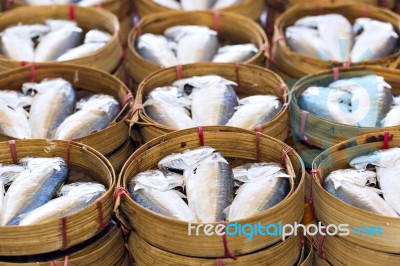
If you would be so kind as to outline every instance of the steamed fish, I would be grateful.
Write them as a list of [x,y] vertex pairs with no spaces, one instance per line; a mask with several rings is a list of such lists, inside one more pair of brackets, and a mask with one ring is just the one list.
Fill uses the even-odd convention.
[[253,44],[251,44],[228,45],[219,48],[217,53],[213,58],[213,62],[223,63],[238,62],[244,62],[248,60],[254,56],[258,51],[257,47]]
[[161,169],[165,169],[178,170],[183,171],[203,160],[215,152],[215,149],[207,146],[203,146],[205,147],[201,147],[194,149],[189,149],[184,151],[180,153],[174,153],[167,156],[158,162],[158,167]]
[[157,64],[163,67],[168,67],[173,66],[178,64],[178,60],[175,55],[171,48],[171,46],[167,39],[164,36],[151,34],[152,33],[147,33],[140,36],[138,40],[137,47],[139,54],[144,58],[155,64]]

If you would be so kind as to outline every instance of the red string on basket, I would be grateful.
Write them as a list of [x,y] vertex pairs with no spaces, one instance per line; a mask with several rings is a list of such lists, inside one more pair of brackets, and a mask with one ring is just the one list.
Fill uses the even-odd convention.
[[136,111],[140,110],[144,110],[144,108],[143,104],[138,104],[134,105],[131,111],[131,119],[135,113],[136,113]]
[[123,195],[128,195],[128,191],[125,188],[121,187],[116,187],[115,191],[113,195],[113,201],[116,202],[117,198],[121,197]]
[[61,224],[62,230],[61,228],[62,236],[62,250],[63,250],[67,249],[68,245],[67,234],[67,222],[66,217],[62,217],[64,218],[61,218]]
[[129,100],[133,99],[133,95],[130,91],[124,98],[122,102],[121,107],[122,109],[129,101]]
[[223,260],[221,258],[217,258],[216,261],[216,266],[224,266]]
[[67,143],[67,147],[66,156],[68,168],[71,168],[72,164],[71,166],[71,153],[70,151],[72,142],[74,141],[72,140],[68,140]]
[[96,201],[99,215],[99,227],[100,231],[102,231],[106,228],[107,228],[109,224],[107,223],[105,223],[104,214],[103,204],[101,199],[97,199]]
[[389,0],[382,0],[381,3],[382,1],[381,5],[382,7],[389,8]]
[[232,253],[229,249],[228,245],[228,241],[226,235],[226,225],[225,221],[223,221],[219,223],[224,225],[223,229],[222,240],[223,240],[224,254],[225,258],[230,258],[234,260],[238,259],[237,258],[236,255]]
[[[35,68],[33,63],[29,63],[29,68],[30,72],[31,82],[34,82],[36,79],[36,73]],[[23,67],[27,65],[28,63],[25,61],[21,61],[20,64],[21,67]]]
[[50,265],[51,266],[58,266],[58,265],[57,261],[53,260],[49,261]]
[[391,133],[390,135],[388,131],[385,131],[384,134],[383,145],[383,149],[388,149],[389,147],[389,141],[393,140],[393,136]]
[[351,62],[350,61],[346,61],[344,62],[343,63],[343,67],[348,68],[351,66]]
[[237,91],[240,91],[240,72],[239,74],[240,68],[240,63],[235,63],[235,69],[236,79],[237,87]]
[[280,41],[285,40],[284,36],[282,35],[280,35],[276,37],[273,41],[270,48],[269,54],[270,58],[270,62],[273,63],[275,62],[275,58],[274,49],[276,44]]
[[64,259],[64,266],[68,266],[68,258],[69,260],[68,256],[65,256]]
[[304,142],[309,143],[309,141],[306,135],[305,134],[306,123],[309,112],[303,110],[301,114],[301,120],[300,131],[300,135],[303,141],[306,141]]
[[123,43],[121,32],[119,28],[115,30],[117,32],[118,40],[119,45],[121,53],[120,56],[121,56],[121,60],[124,60],[126,56],[125,51],[125,49]]
[[204,134],[203,127],[199,126],[198,129],[198,134],[199,138],[200,146],[204,146],[205,144],[204,138]]
[[284,98],[286,94],[286,90],[287,86],[283,81],[280,85],[280,92],[282,97]]
[[16,141],[14,140],[9,140],[9,144],[10,154],[14,164],[18,164],[18,161],[16,147]]
[[176,76],[177,80],[183,79],[182,78],[182,65],[176,65]]
[[69,19],[73,21],[74,19],[75,21],[75,5],[73,4],[69,4]]
[[220,15],[220,10],[219,12],[218,10],[214,12],[213,21],[213,27],[214,31],[218,32],[219,31]]
[[290,147],[288,147],[282,151],[281,162],[282,167],[284,167],[285,169],[286,163],[286,155],[287,157],[289,153],[293,151],[293,148],[289,146]]
[[[310,190],[309,203],[312,208],[313,206],[313,193],[312,195],[313,187],[313,181],[311,177],[310,182]],[[316,174],[320,179],[321,174],[320,176],[320,170],[318,169],[312,169],[311,172],[312,175]]]
[[139,24],[135,24],[137,25],[134,25],[134,27],[137,33],[137,38],[140,38],[142,34],[141,28],[140,28]]
[[365,4],[363,7],[363,17],[369,17],[370,15],[370,11],[371,7],[370,4]]
[[260,136],[262,133],[262,127],[261,125],[257,125],[255,128],[256,134],[256,159],[259,163],[261,154],[260,145]]
[[6,11],[10,10],[11,6],[11,2],[12,3],[15,1],[13,0],[7,0],[6,3],[5,9]]
[[[318,256],[324,260],[328,259],[327,258],[325,253],[323,249],[323,244],[325,237],[326,236],[321,234],[319,237],[318,242]],[[326,229],[324,228],[322,228],[321,231],[324,234],[326,234]]]
[[323,13],[323,6],[321,4],[317,4],[316,9],[317,15],[322,15]]
[[334,67],[333,70],[333,80],[336,81],[339,79],[339,68],[338,67]]

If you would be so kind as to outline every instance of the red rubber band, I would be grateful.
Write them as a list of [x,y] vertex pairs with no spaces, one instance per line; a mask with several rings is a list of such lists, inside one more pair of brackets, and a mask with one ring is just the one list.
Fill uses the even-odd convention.
[[351,64],[351,62],[350,61],[347,61],[343,62],[343,67],[348,68],[350,68]]
[[217,258],[216,261],[216,266],[224,266],[223,260],[221,258]]
[[293,150],[293,148],[289,146],[290,147],[288,147],[282,151],[281,162],[282,167],[284,167],[285,169],[286,163],[286,156],[288,156],[290,152],[291,153]]
[[67,222],[66,217],[63,217],[62,219],[61,217],[62,234],[62,250],[63,250],[67,249],[68,245],[67,234]]
[[235,69],[236,79],[237,87],[237,91],[240,91],[240,72],[239,74],[240,68],[240,63],[235,63]]
[[204,138],[204,134],[203,127],[199,126],[198,129],[198,134],[199,138],[200,146],[204,146],[205,144]]
[[278,35],[272,43],[270,49],[269,54],[270,58],[270,62],[273,63],[274,63],[276,58],[275,57],[274,49],[278,42],[286,39],[284,37],[283,35]]
[[317,15],[322,15],[323,13],[323,6],[321,4],[317,4],[316,9]]
[[144,108],[143,104],[138,104],[134,105],[131,111],[131,119],[135,113],[139,110],[144,110]]
[[120,223],[121,227],[121,229],[123,233],[125,236],[129,236],[131,230],[130,230],[122,223]]
[[15,2],[12,0],[7,0],[6,3],[5,10],[7,11],[11,9],[11,3]]
[[76,20],[75,19],[75,5],[73,4],[69,4],[69,19],[72,21]]
[[104,218],[104,214],[103,205],[101,199],[97,199],[99,200],[96,200],[99,214],[99,227],[100,231],[102,231],[106,228],[108,227],[108,223],[105,223]]
[[322,186],[323,184],[323,179],[322,181],[321,171],[318,169],[312,169],[311,172],[312,174],[316,174],[318,178],[318,180]]
[[339,71],[340,71],[338,67],[334,67],[333,70],[333,80],[336,81],[339,79]]
[[133,95],[130,91],[124,98],[122,102],[121,107],[122,109],[132,98],[133,100]]
[[[312,208],[313,208],[313,193],[312,195],[313,187],[313,181],[311,177],[310,182],[310,190],[309,203]],[[322,183],[321,178],[321,174],[319,169],[312,169],[311,172],[312,175],[316,174],[318,177],[320,182]]]
[[176,76],[177,80],[181,80],[182,78],[182,65],[176,65]]
[[121,187],[116,187],[115,191],[113,195],[113,201],[116,202],[117,198],[121,197],[123,195],[128,195],[128,191],[125,188]]
[[393,140],[393,136],[392,134],[388,134],[390,133],[386,131],[384,133],[383,148],[384,149],[388,149],[389,147],[389,141]]
[[363,15],[361,16],[365,17],[369,17],[370,16],[370,12],[371,6],[369,4],[365,4],[363,7]]
[[260,136],[262,133],[262,127],[261,125],[257,125],[255,128],[256,134],[256,159],[259,163],[260,159],[260,155],[261,157],[260,152],[261,154],[260,145]]
[[21,68],[22,67],[26,66],[27,62],[25,61],[21,61],[20,64]]
[[50,262],[49,260],[50,266],[58,266],[58,264],[56,260],[51,260]]
[[301,114],[301,120],[300,135],[303,140],[307,142],[308,142],[308,139],[306,135],[305,134],[306,123],[309,112],[303,110]]
[[35,82],[36,80],[36,73],[35,68],[33,63],[30,63],[29,67],[30,69],[31,82]]
[[389,8],[389,0],[381,0],[382,3],[381,4],[382,7]]
[[[328,259],[327,258],[325,253],[323,249],[323,245],[325,237],[325,235],[320,235],[318,241],[318,256],[324,260]],[[326,234],[326,230],[327,229],[323,228],[321,230],[322,233]]]
[[134,25],[134,27],[137,33],[137,38],[140,38],[142,34],[141,28],[140,28],[139,24],[135,24],[137,25]]
[[71,142],[72,144],[73,140],[68,140],[67,143],[67,149],[66,154],[67,164],[68,168],[71,168],[71,155],[70,151],[71,147]]
[[[226,258],[230,258],[234,260],[238,259],[237,258],[235,254],[234,254],[229,250],[228,243],[225,230],[226,230],[226,226],[224,226],[222,237],[224,250],[224,257]],[[225,225],[226,225],[225,221],[223,221],[219,223]]]
[[213,21],[213,27],[214,31],[218,32],[219,31],[220,15],[220,10],[219,12],[218,10],[214,12]]
[[64,266],[68,266],[68,256],[65,256],[64,259]]
[[104,7],[103,6],[103,4],[101,3],[99,3],[95,5],[95,7],[100,8]]
[[14,140],[9,140],[9,144],[10,154],[14,164],[18,164],[18,161],[16,147],[16,141]]

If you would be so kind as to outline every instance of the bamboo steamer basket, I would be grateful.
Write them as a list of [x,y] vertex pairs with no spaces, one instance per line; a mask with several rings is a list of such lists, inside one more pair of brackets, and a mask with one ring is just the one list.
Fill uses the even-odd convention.
[[[129,0],[103,0],[103,3],[99,5],[92,7],[97,7],[102,8],[112,13],[120,19],[122,19],[126,13],[126,10],[130,8],[130,4]],[[5,9],[8,10],[29,5],[23,0],[5,0]]]
[[[384,131],[385,130],[396,131],[400,131],[400,126],[382,128],[374,127],[360,127],[341,124],[327,120],[311,113],[309,113],[305,121],[305,128],[303,133],[307,138],[309,143],[317,147],[324,149],[328,148],[334,145],[351,138],[368,133]],[[293,132],[296,132],[298,136],[301,136],[301,118],[302,110],[298,107],[297,99],[306,88],[312,85],[325,86],[334,81],[333,71],[327,70],[318,73],[309,75],[298,81],[294,86],[292,91],[291,112],[291,124]],[[339,74],[339,79],[344,79],[371,74],[375,74],[384,77],[385,81],[389,83],[392,87],[392,94],[396,96],[400,94],[400,83],[398,77],[400,75],[400,71],[391,69],[369,66],[361,66],[349,69],[341,68]]]
[[112,153],[106,156],[106,157],[110,162],[113,167],[115,172],[118,174],[126,161],[133,152],[134,148],[129,139],[124,143],[124,144],[115,151]]
[[[7,258],[9,261],[0,261],[1,265],[6,266],[49,266],[49,259],[51,265],[63,265],[63,263],[67,263],[69,265],[119,265],[122,261],[123,257],[125,254],[124,244],[119,227],[111,226],[104,233],[89,240],[64,252],[60,252],[47,254],[42,254],[36,257],[29,257],[28,260],[33,262],[9,262],[13,259],[16,261],[21,261],[25,259],[24,257],[12,258]],[[57,257],[57,259],[51,260],[53,257]]]
[[[111,13],[98,8],[89,8],[75,7],[73,12],[71,12],[69,6],[59,5],[51,6],[26,6],[8,11],[4,15],[0,16],[0,32],[8,27],[16,25],[20,23],[25,24],[42,23],[47,19],[61,19],[68,20],[73,17],[79,26],[86,32],[91,29],[98,29],[111,33],[112,37],[106,45],[90,55],[76,59],[62,62],[95,67],[110,73],[117,67],[121,59],[122,49],[119,38],[120,30],[118,19]],[[0,73],[13,68],[21,67],[21,62],[10,59],[4,55],[0,55]],[[35,65],[41,65],[46,63],[35,63]]]
[[[279,96],[284,105],[278,114],[270,121],[262,125],[262,133],[276,138],[282,141],[287,139],[289,128],[289,112],[287,104],[290,100],[284,83],[280,77],[271,71],[254,65],[237,65],[233,63],[226,64],[216,63],[199,63],[182,66],[182,78],[212,74],[219,75],[227,79],[237,82],[240,86],[235,89],[240,98],[258,94],[270,94]],[[144,98],[149,92],[158,87],[170,85],[177,80],[177,73],[175,67],[163,69],[149,76],[140,85],[136,95],[135,107],[144,103]],[[145,142],[160,136],[174,131],[173,129],[157,123],[146,114],[144,110],[140,109],[132,120],[139,125],[142,136]]]
[[305,4],[314,3],[318,4],[323,5],[334,3],[350,3],[348,2],[360,3],[369,4],[386,8],[392,9],[395,5],[396,0],[342,0],[268,0],[266,1],[268,5],[281,10],[284,10],[294,5],[299,4]]
[[[97,151],[90,147],[80,143],[55,140],[16,140],[15,144],[16,156],[18,159],[30,156],[37,157],[61,157],[68,162],[68,156],[70,159],[71,169],[82,170],[88,173],[90,177],[103,184],[108,190],[97,201],[75,214],[65,217],[65,219],[59,219],[45,223],[29,226],[4,226],[0,227],[0,256],[16,256],[40,254],[68,248],[83,242],[94,236],[104,230],[103,226],[109,223],[111,219],[112,209],[112,196],[115,184],[115,173],[107,159]],[[0,163],[13,163],[13,159],[10,153],[11,145],[9,142],[0,142]]]
[[313,248],[310,242],[311,241],[309,241],[305,239],[304,241],[304,245],[303,245],[301,257],[299,261],[299,266],[312,266],[313,264]]
[[341,143],[325,151],[314,160],[313,164],[314,172],[312,178],[312,193],[316,218],[323,224],[349,224],[349,229],[358,228],[365,225],[368,229],[371,226],[382,227],[384,231],[383,236],[373,237],[367,237],[363,234],[351,234],[344,239],[352,244],[377,251],[398,254],[400,254],[400,218],[388,217],[367,211],[351,206],[330,194],[321,185],[320,180],[324,180],[328,175],[332,171],[349,167],[348,162],[357,156],[364,155],[376,150],[382,149],[386,138],[388,141],[393,135],[393,139],[389,143],[389,147],[396,147],[400,146],[400,136],[398,132],[388,132],[384,133],[372,133],[360,136]]
[[[367,266],[384,265],[400,265],[400,255],[385,252],[381,252],[366,248],[350,242],[346,241],[346,239],[335,236],[326,236],[323,241],[323,245],[318,248],[323,250],[327,262],[334,266],[339,265],[343,266],[348,265],[363,265]],[[375,238],[375,242],[379,242],[379,239]]]
[[[40,81],[46,78],[57,78],[61,77],[70,82],[74,88],[80,88],[91,92],[108,94],[113,96],[122,104],[124,99],[130,92],[122,82],[109,74],[105,72],[88,67],[76,65],[51,63],[34,65],[34,76],[36,81]],[[128,126],[124,119],[127,111],[123,111],[115,122],[111,123],[107,128],[97,132],[92,133],[84,137],[75,140],[91,147],[104,154],[108,154],[114,151],[124,143],[128,139],[129,133]],[[31,67],[27,66],[5,72],[0,74],[0,89],[5,90],[15,90],[20,91],[23,83],[31,81],[32,76]],[[0,134],[0,141],[6,141],[15,138]],[[124,107],[125,110],[133,104],[131,99]]]
[[120,25],[122,42],[122,43],[125,49],[127,45],[127,42],[130,30],[131,30],[132,26],[133,19],[132,14],[128,13],[130,14],[125,15],[120,21]]
[[126,74],[124,62],[122,59],[118,66],[112,73],[113,77],[114,76],[123,82],[127,81],[126,80]]
[[226,266],[232,265],[239,266],[246,266],[250,265],[254,266],[269,265],[283,265],[291,266],[295,264],[301,252],[300,236],[294,236],[290,237],[285,241],[281,241],[274,245],[265,249],[246,255],[238,256],[236,260],[228,258],[221,259],[188,257],[168,252],[151,245],[142,239],[137,233],[133,231],[130,236],[129,243],[129,249],[135,260],[137,266],[156,265],[196,266],[198,265],[207,266],[215,266],[219,262]]
[[[249,64],[264,65],[266,57],[265,51],[268,51],[268,41],[262,28],[255,22],[245,17],[230,13],[222,12],[223,13],[203,12],[190,12],[168,11],[150,15],[143,17],[135,27],[131,31],[128,38],[127,60],[129,73],[132,78],[136,83],[140,83],[145,77],[161,68],[160,66],[152,63],[141,56],[136,49],[135,45],[139,36],[146,33],[163,34],[166,29],[173,26],[184,25],[198,25],[205,26],[218,31],[219,38],[226,39],[235,43],[253,43],[257,46],[259,50],[257,54],[243,63]],[[218,25],[216,30],[216,18],[218,18]]]
[[[398,34],[400,30],[400,20],[398,15],[388,9],[371,6],[359,3],[339,3],[335,4],[326,4],[322,5],[316,4],[302,4],[296,5],[286,11],[276,20],[274,28],[274,40],[279,40],[281,36],[285,36],[285,28],[294,24],[299,19],[306,16],[313,16],[318,15],[322,11],[323,14],[335,13],[343,15],[352,23],[358,18],[365,16],[365,12],[368,12],[368,17],[392,24],[395,30]],[[274,41],[274,46],[273,53],[275,58],[274,62],[280,70],[290,77],[300,78],[306,75],[317,72],[324,69],[329,69],[334,67],[343,66],[342,62],[325,61],[301,55],[296,52],[291,50],[284,40]],[[370,65],[396,68],[399,62],[396,60],[400,54],[400,50],[388,56],[383,58],[371,60],[359,63],[358,65]]]
[[[283,153],[289,146],[271,137],[238,128],[216,127],[206,127],[200,129],[195,128],[178,131],[160,137],[140,147],[126,162],[120,174],[117,191],[121,193],[131,179],[138,173],[155,167],[160,159],[169,154],[199,147],[199,143],[203,139],[205,145],[213,147],[219,151],[227,158],[232,158],[250,160],[271,161],[280,161],[284,157],[289,174],[294,178],[294,185],[289,194],[283,201],[266,211],[252,217],[237,221],[242,224],[247,223],[253,224],[259,222],[263,224],[273,223],[292,224],[301,220],[303,216],[304,174],[304,166],[298,155],[293,150],[287,158]],[[153,246],[168,252],[186,256],[208,258],[224,257],[224,249],[221,237],[216,235],[207,236],[200,232],[198,236],[188,236],[188,223],[163,216],[145,209],[132,200],[126,192],[117,197],[115,206],[117,216],[126,226],[135,228],[139,236]],[[281,237],[264,236],[256,235],[251,241],[246,241],[244,235],[238,236],[226,236],[228,246],[230,251],[238,256],[260,250],[279,242]],[[199,132],[202,132],[203,136],[199,141]]]
[[[264,8],[264,0],[243,0],[242,3],[236,4],[226,8],[220,10],[226,12],[234,13],[248,17],[254,20],[258,20]],[[136,7],[137,12],[140,17],[143,17],[150,14],[171,10],[171,9],[163,6],[156,3],[151,0],[137,0],[133,3]],[[184,12],[183,10],[178,12]]]

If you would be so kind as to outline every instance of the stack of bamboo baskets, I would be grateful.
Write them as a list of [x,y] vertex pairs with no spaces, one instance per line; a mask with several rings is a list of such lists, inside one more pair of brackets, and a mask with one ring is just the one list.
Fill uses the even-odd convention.
[[[207,236],[201,232],[198,236],[188,236],[188,223],[166,217],[155,213],[144,208],[132,200],[127,193],[121,193],[116,202],[117,216],[126,227],[135,229],[131,233],[129,241],[129,249],[135,260],[137,265],[161,264],[165,262],[172,265],[214,265],[219,262],[225,265],[263,265],[267,264],[288,265],[294,265],[298,260],[303,248],[300,235],[293,235],[284,241],[278,236],[265,236],[257,235],[248,242],[245,235],[226,236],[227,247],[223,245],[221,236]],[[291,189],[288,196],[281,202],[275,206],[255,216],[238,221],[242,223],[255,224],[259,222],[263,224],[291,224],[301,221],[303,214],[303,197],[304,167],[297,153],[281,154],[288,148],[286,144],[267,136],[241,129],[222,127],[203,127],[202,142],[220,151],[226,158],[252,161],[281,162],[283,156],[284,160],[283,164],[291,177]],[[126,188],[131,178],[140,172],[156,167],[159,160],[169,154],[199,147],[200,143],[198,128],[173,132],[155,139],[143,145],[132,155],[124,166],[119,178],[118,187]]]

